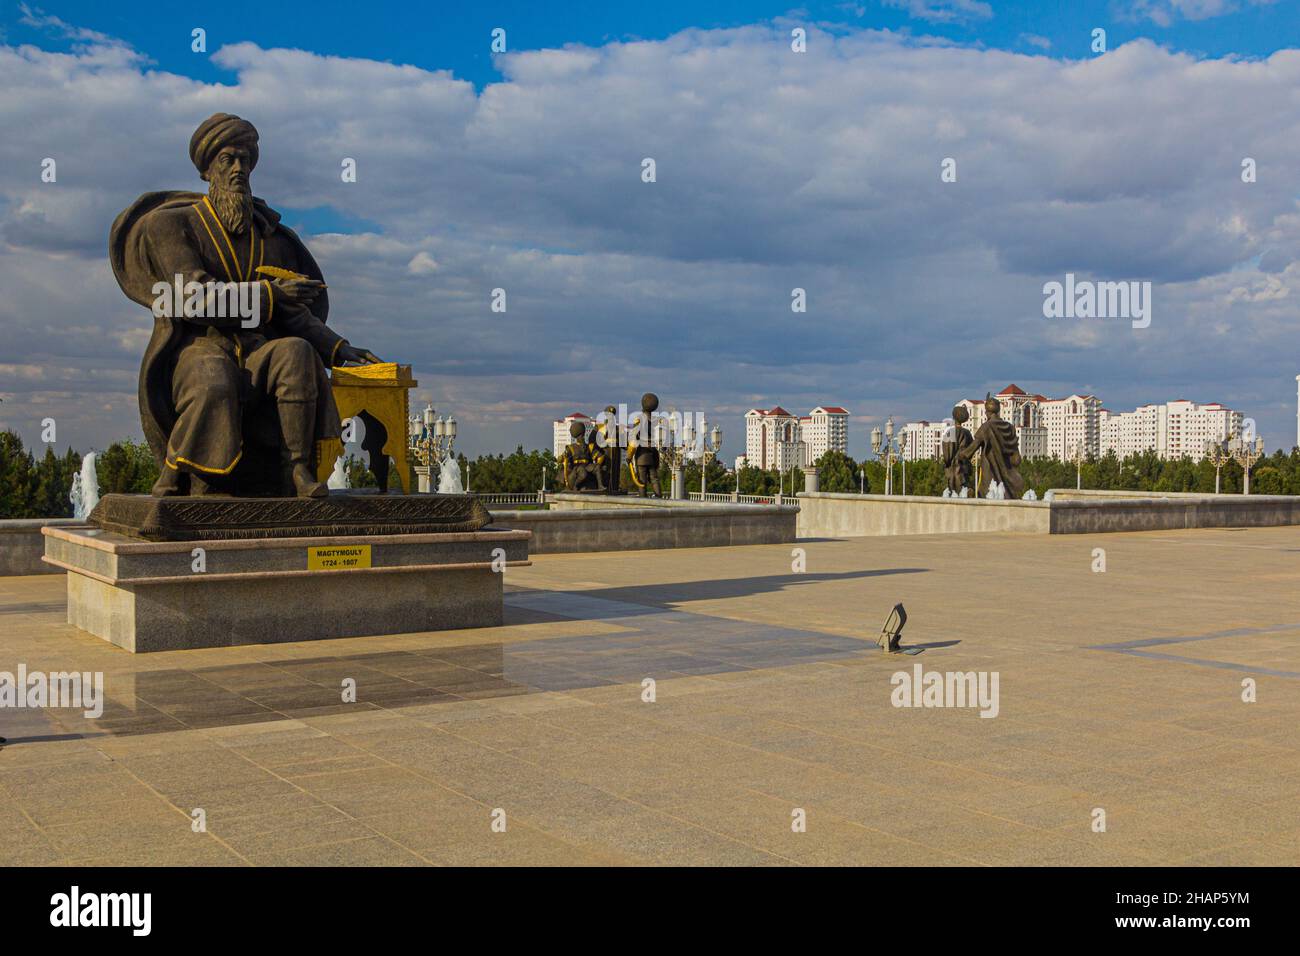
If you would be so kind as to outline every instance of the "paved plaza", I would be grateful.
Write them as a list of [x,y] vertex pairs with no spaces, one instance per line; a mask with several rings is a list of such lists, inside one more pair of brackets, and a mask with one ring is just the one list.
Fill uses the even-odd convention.
[[[507,627],[133,655],[66,625],[63,575],[0,578],[0,671],[103,671],[107,704],[97,720],[73,710],[0,709],[0,864],[725,864],[975,865],[1298,864],[1300,851],[1300,530],[1263,528],[1079,536],[959,535],[800,541],[807,567],[794,574],[791,545],[540,556],[506,574]],[[998,709],[894,707],[892,674],[924,671],[998,673]],[[885,656],[873,642],[887,613],[900,600],[910,616],[902,641],[922,654]],[[341,687],[354,679],[357,702],[343,703]],[[1255,703],[1242,701],[1246,678],[1255,680]]]

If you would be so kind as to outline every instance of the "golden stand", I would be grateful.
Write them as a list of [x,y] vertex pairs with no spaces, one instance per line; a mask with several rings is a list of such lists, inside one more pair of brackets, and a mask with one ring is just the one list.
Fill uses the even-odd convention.
[[[340,417],[343,421],[365,410],[387,429],[387,439],[381,453],[392,458],[404,493],[411,494],[411,471],[408,459],[409,391],[419,383],[411,377],[411,367],[394,363],[380,363],[349,367],[335,367],[331,369],[331,386]],[[344,451],[343,443],[337,439],[327,439],[317,444],[317,480],[326,481],[332,473],[335,461]]]

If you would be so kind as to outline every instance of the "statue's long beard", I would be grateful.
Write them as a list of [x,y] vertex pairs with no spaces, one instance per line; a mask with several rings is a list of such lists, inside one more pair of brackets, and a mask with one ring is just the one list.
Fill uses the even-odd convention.
[[229,233],[233,235],[241,234],[252,223],[253,206],[251,193],[227,189],[214,182],[210,186],[209,197],[218,219]]

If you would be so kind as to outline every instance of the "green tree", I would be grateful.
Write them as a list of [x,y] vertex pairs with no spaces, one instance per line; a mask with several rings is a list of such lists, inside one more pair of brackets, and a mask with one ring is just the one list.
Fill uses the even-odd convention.
[[0,518],[24,518],[33,517],[33,501],[35,464],[32,455],[25,448],[20,436],[12,430],[0,431]]
[[[942,463],[934,459],[923,459],[907,463],[907,481],[906,490],[909,495],[940,496],[947,485]],[[902,489],[901,483],[899,489],[900,493]]]
[[80,469],[81,456],[70,448],[62,457],[56,456],[52,448],[47,446],[45,454],[34,471],[35,485],[32,507],[36,517],[73,517],[73,510],[70,495],[73,479]]
[[858,492],[859,482],[857,477],[858,465],[853,459],[841,452],[833,449],[827,451],[814,463],[819,470],[819,487],[821,491],[832,493],[841,493]]
[[1272,463],[1268,463],[1259,466],[1252,470],[1251,494],[1272,495],[1278,495],[1285,494],[1286,484],[1280,469]]
[[96,457],[96,474],[101,495],[111,493],[148,494],[159,475],[159,466],[147,444],[129,439],[125,439],[114,443]]

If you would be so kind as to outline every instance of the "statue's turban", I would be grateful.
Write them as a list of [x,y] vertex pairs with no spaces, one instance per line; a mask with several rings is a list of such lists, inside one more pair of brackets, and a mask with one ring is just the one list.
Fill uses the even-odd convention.
[[215,113],[201,124],[193,134],[189,147],[189,157],[202,175],[221,149],[231,145],[241,145],[248,149],[251,155],[251,163],[255,166],[258,159],[258,133],[251,123],[235,115],[223,113]]

